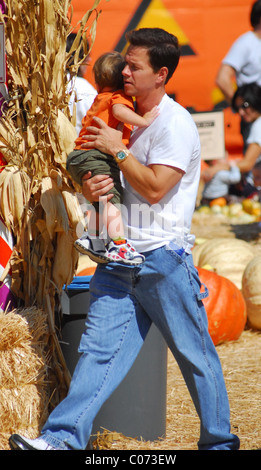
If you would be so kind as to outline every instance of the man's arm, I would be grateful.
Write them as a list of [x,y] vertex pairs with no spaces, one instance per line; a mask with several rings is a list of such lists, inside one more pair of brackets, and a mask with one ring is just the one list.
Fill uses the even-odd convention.
[[[159,202],[180,180],[184,173],[181,169],[163,165],[158,165],[144,166],[130,153],[127,158],[123,162],[119,163],[119,167],[126,179],[133,188],[151,204]],[[83,149],[95,146],[98,149],[115,157],[117,152],[127,148],[123,145],[120,132],[107,126],[101,119],[95,118],[96,121],[100,128],[92,127],[87,128],[90,133],[86,137],[90,142],[82,145]]]
[[177,168],[158,164],[159,165],[151,165],[147,167],[139,163],[131,153],[126,160],[119,164],[120,169],[127,180],[132,187],[151,204],[156,204],[179,182],[184,173],[183,171]]
[[216,84],[220,89],[224,95],[227,102],[231,105],[233,96],[234,96],[235,90],[235,71],[233,67],[227,64],[222,64],[218,72],[216,79]]
[[255,143],[251,143],[248,147],[245,154],[243,159],[237,162],[237,165],[241,172],[244,173],[252,170],[260,154],[261,148],[259,144]]

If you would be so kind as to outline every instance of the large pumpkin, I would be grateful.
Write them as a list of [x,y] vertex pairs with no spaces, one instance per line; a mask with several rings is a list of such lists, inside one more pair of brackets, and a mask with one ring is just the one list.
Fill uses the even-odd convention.
[[247,310],[247,318],[249,326],[254,329],[261,330],[261,255],[258,255],[250,261],[245,270],[243,274],[242,283],[242,292],[246,302]]
[[202,267],[208,264],[220,275],[232,281],[240,290],[242,286],[242,278],[244,270],[248,263],[255,255],[255,250],[250,244],[243,240],[231,238],[215,238],[213,239],[207,240],[203,243],[194,247],[192,251],[193,259],[196,266]]
[[96,263],[90,259],[88,255],[81,255],[79,258],[77,270],[76,272],[76,276],[88,276],[93,275],[96,269],[97,265],[97,263]]
[[208,288],[209,296],[202,300],[206,310],[209,324],[208,329],[214,344],[217,345],[226,341],[237,340],[240,336],[246,324],[246,306],[244,298],[241,292],[236,286],[235,284],[228,279],[214,272],[201,268],[197,267],[201,282]]

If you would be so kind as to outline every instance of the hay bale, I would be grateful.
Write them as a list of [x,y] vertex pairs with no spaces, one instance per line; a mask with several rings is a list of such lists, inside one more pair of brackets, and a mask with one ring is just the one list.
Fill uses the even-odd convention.
[[8,439],[11,433],[17,432],[32,437],[37,436],[48,415],[48,405],[50,400],[51,390],[50,378],[48,374],[48,367],[50,363],[50,356],[47,345],[49,333],[47,315],[36,307],[20,310],[14,310],[8,313],[0,312],[0,437],[0,450],[9,449]]

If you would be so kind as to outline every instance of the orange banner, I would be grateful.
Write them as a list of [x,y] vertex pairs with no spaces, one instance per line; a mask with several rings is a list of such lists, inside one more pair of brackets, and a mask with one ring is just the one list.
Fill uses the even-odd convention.
[[[208,111],[213,109],[219,102],[223,100],[223,96],[215,86],[215,77],[221,61],[235,39],[240,35],[250,29],[250,9],[254,0],[126,0],[102,0],[98,8],[102,12],[98,20],[96,41],[91,53],[92,64],[98,56],[107,51],[116,49],[124,53],[125,44],[125,31],[142,27],[161,27],[176,35],[179,39],[181,46],[182,56],[177,70],[167,86],[167,92],[171,95],[175,95],[176,100],[186,107],[195,109],[197,111]],[[84,14],[93,4],[94,0],[71,0],[74,11],[73,18],[74,26],[82,18]],[[93,84],[93,79],[90,65],[85,77]]]

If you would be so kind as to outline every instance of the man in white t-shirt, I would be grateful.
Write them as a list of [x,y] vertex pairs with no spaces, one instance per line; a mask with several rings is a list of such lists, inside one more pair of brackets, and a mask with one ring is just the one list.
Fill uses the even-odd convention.
[[[142,249],[146,259],[142,265],[134,267],[115,263],[99,264],[90,284],[90,306],[86,323],[86,329],[81,339],[79,350],[82,354],[73,375],[68,395],[52,412],[43,428],[41,437],[31,441],[16,434],[10,437],[11,448],[22,449],[85,449],[92,429],[92,423],[99,409],[127,374],[139,352],[152,322],[159,328],[179,365],[200,418],[200,436],[198,447],[202,450],[238,450],[240,440],[230,432],[229,405],[221,365],[215,348],[208,332],[207,316],[201,299],[208,294],[202,290],[197,270],[193,264],[191,252],[193,238],[190,234],[191,219],[195,205],[200,171],[200,144],[196,127],[190,114],[166,95],[165,85],[174,72],[179,62],[180,51],[176,37],[159,28],[142,28],[127,35],[129,45],[126,56],[126,65],[123,71],[125,92],[130,96],[136,96],[137,110],[141,115],[158,105],[160,114],[149,128],[134,131],[128,150],[122,143],[121,133],[117,130],[109,128],[102,120],[95,119],[100,127],[89,127],[88,141],[91,137],[93,146],[112,155],[119,164],[125,183],[125,196],[124,203],[126,227],[138,249]],[[104,196],[113,182],[99,175],[89,179],[88,174],[82,190],[89,201],[99,200],[99,196]]]
[[[134,189],[131,180],[126,177],[123,182],[124,186],[124,206],[130,210],[124,212],[126,229],[132,242],[141,252],[156,249],[171,242],[185,249],[189,254],[194,242],[194,237],[190,233],[190,228],[192,216],[195,209],[195,197],[197,192],[200,170],[200,145],[198,133],[190,114],[176,102],[164,94],[158,105],[159,115],[155,121],[144,132],[140,129],[136,129],[133,133],[130,142],[129,151],[137,157],[142,169],[148,167],[155,170],[155,178],[165,179],[165,194],[156,195],[155,201],[150,199],[149,191],[144,185],[141,193],[138,186]],[[137,181],[135,174],[132,178]]]

